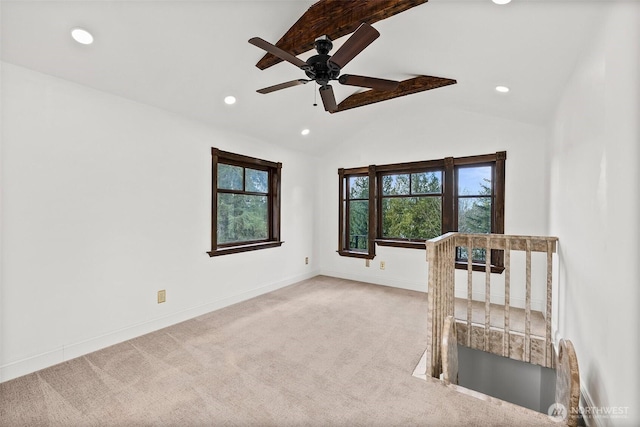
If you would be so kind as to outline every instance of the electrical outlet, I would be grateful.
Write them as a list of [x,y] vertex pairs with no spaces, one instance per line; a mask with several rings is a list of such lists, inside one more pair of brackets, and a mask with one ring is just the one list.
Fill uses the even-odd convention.
[[380,269],[383,270],[385,269],[385,261],[380,261]]
[[368,259],[365,260],[365,265],[366,267],[370,267],[370,260]]
[[166,302],[166,290],[159,290],[157,294],[157,300],[158,304]]
[[305,257],[305,265],[308,265],[309,263],[309,257]]

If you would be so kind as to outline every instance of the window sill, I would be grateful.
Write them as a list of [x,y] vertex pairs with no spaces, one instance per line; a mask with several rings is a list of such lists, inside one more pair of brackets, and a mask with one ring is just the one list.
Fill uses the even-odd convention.
[[[486,272],[486,264],[478,263],[472,263],[472,271],[481,272]],[[456,269],[464,270],[468,270],[468,263],[463,261],[456,261],[455,266]],[[502,274],[505,269],[503,266],[491,265],[491,273]]]
[[219,248],[214,251],[207,252],[210,257],[225,255],[229,254],[245,252],[250,251],[270,248],[277,247],[281,246],[284,242],[280,241],[268,241],[270,242],[265,242],[246,244],[233,246],[223,247]]
[[426,245],[425,241],[396,240],[376,239],[375,243],[380,246],[386,246],[406,248],[426,250]]
[[340,256],[353,257],[353,258],[370,259],[374,259],[376,255],[372,255],[368,253],[364,252],[350,251],[345,250],[341,251],[336,251]]

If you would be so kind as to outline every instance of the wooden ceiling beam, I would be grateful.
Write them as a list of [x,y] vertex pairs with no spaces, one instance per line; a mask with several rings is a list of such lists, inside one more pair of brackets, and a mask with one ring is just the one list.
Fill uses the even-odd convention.
[[430,76],[420,76],[406,80],[400,82],[398,88],[392,91],[369,90],[351,95],[338,104],[338,109],[333,112],[338,112],[395,98],[428,90],[439,88],[457,83],[457,81],[452,79]]
[[[411,8],[427,2],[429,0],[320,0],[309,8],[302,16],[285,34],[275,45],[295,56],[313,49],[315,39],[320,36],[327,35],[333,40],[354,32],[362,22],[371,24],[407,10]],[[255,65],[263,70],[282,61],[281,59],[268,53]]]

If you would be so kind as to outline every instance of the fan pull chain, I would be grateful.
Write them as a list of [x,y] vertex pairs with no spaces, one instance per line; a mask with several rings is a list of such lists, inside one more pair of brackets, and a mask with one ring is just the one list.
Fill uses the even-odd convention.
[[317,91],[315,90],[315,86],[313,86],[314,97],[314,101],[313,106],[316,107],[317,107]]

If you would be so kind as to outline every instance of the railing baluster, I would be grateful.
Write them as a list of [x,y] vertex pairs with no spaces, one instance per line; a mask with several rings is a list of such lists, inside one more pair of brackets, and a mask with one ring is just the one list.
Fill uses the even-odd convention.
[[447,287],[448,291],[447,296],[447,306],[448,310],[445,317],[451,316],[455,316],[455,276],[454,278],[455,270],[455,240],[451,239],[449,242],[447,254],[447,266],[448,278]]
[[472,265],[472,238],[470,235],[467,239],[467,335],[466,339],[468,347],[471,347],[472,325],[472,309],[473,295],[472,290],[473,286]]
[[525,317],[525,336],[524,361],[529,362],[531,361],[531,290],[531,239],[526,239],[526,294]]
[[511,253],[510,248],[510,240],[506,240],[505,243],[504,257],[505,277],[505,292],[504,323],[503,348],[503,357],[510,357],[510,273],[511,275],[510,266],[510,257]]
[[491,274],[491,249],[490,236],[487,236],[486,240],[485,253],[485,317],[484,340],[484,351],[490,351],[489,347],[490,317],[490,296]]

